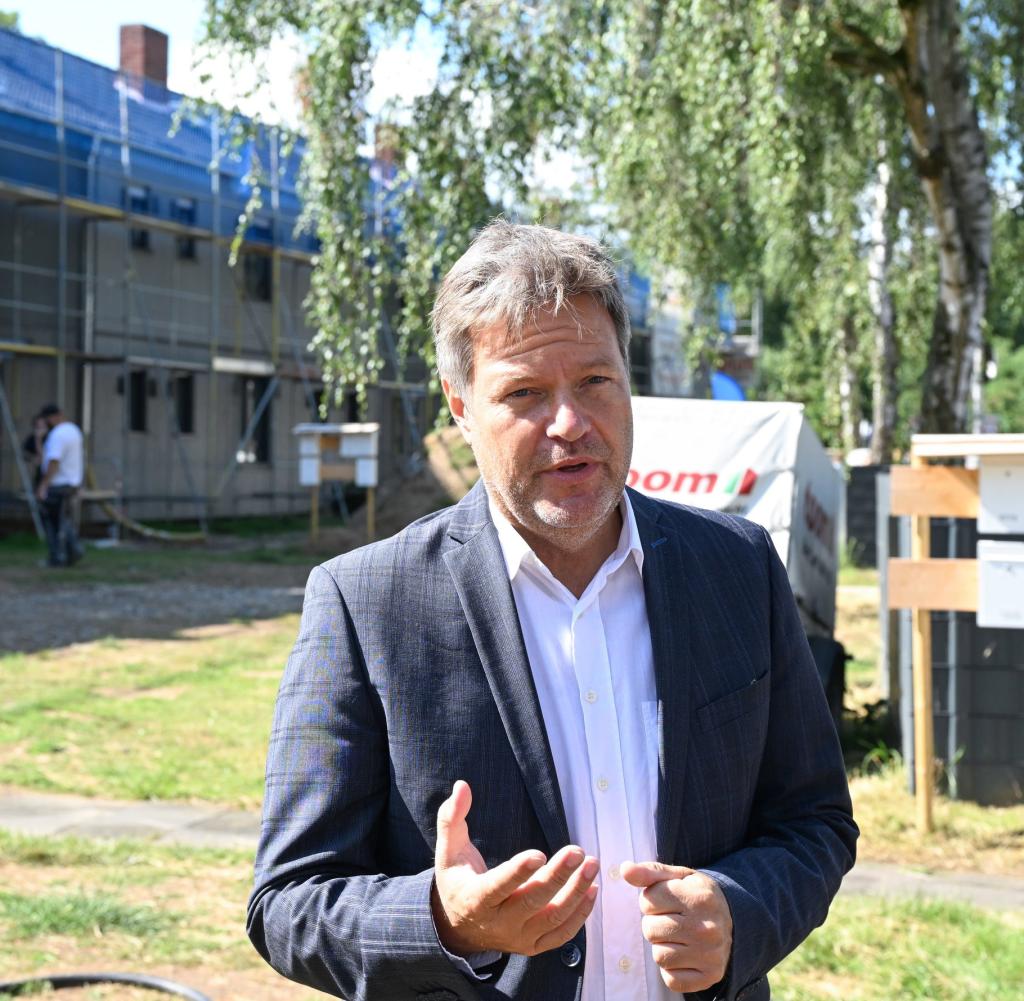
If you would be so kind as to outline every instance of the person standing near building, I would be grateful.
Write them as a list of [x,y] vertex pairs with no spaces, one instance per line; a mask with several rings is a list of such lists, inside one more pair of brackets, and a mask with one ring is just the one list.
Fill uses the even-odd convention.
[[72,505],[83,479],[84,465],[83,437],[80,428],[66,417],[56,404],[48,404],[38,413],[50,429],[43,446],[41,466],[43,475],[36,489],[37,498],[41,503],[41,511],[49,552],[49,566],[69,566],[81,559],[83,553],[74,524]]
[[22,448],[23,456],[28,467],[33,491],[37,490],[43,476],[42,465],[43,450],[46,437],[50,430],[47,422],[42,416],[37,414],[33,419],[33,428],[23,441]]

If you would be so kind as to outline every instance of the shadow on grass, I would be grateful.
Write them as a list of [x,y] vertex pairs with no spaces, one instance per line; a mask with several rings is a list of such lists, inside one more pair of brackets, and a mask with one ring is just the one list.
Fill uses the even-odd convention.
[[887,699],[859,706],[854,709],[844,708],[840,738],[847,770],[852,774],[869,774],[887,765],[899,754],[898,747],[899,740],[898,721],[893,717]]

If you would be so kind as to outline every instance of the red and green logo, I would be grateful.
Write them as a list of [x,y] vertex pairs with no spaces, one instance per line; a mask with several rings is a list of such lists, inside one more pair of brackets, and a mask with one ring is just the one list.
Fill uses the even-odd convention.
[[[726,479],[717,472],[670,471],[657,469],[646,472],[630,469],[627,479],[628,485],[650,494],[669,493],[708,494],[715,492],[741,496],[751,494],[758,478],[758,473],[749,467],[742,471],[737,471]],[[724,484],[719,486],[721,480]]]

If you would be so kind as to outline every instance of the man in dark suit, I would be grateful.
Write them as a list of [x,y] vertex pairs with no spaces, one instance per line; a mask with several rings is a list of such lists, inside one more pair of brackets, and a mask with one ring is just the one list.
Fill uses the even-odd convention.
[[856,834],[838,743],[783,569],[764,530],[742,519],[660,503],[624,488],[633,440],[627,367],[629,322],[611,263],[595,243],[546,229],[495,222],[482,233],[442,283],[433,317],[439,369],[452,415],[474,450],[483,480],[454,508],[426,517],[395,537],[321,565],[310,576],[299,635],[282,681],[268,759],[263,827],[247,929],[258,950],[280,973],[351,1001],[518,999],[526,1001],[659,1001],[683,993],[709,1001],[762,1001],[769,996],[766,973],[823,921],[843,875],[853,863]]

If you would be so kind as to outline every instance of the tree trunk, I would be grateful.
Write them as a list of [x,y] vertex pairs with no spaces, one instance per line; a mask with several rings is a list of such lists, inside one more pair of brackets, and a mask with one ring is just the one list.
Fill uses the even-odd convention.
[[940,280],[923,385],[920,431],[950,433],[967,431],[972,382],[981,375],[975,369],[982,344],[982,323],[987,297],[992,231],[992,209],[985,144],[960,47],[959,3],[955,0],[899,0],[906,38],[893,77],[905,108],[919,175],[937,233]]
[[847,310],[837,334],[840,371],[839,375],[840,433],[844,453],[848,453],[859,446],[860,398],[858,381],[855,364],[857,337],[855,319],[852,311]]
[[870,231],[871,245],[868,258],[869,298],[875,322],[874,350],[872,362],[872,422],[871,459],[874,464],[890,463],[893,450],[893,434],[897,416],[898,383],[897,374],[899,355],[894,331],[895,321],[894,309],[888,283],[888,272],[892,257],[893,224],[898,208],[893,202],[893,178],[887,159],[888,153],[884,140],[879,143],[879,159],[871,212]]

